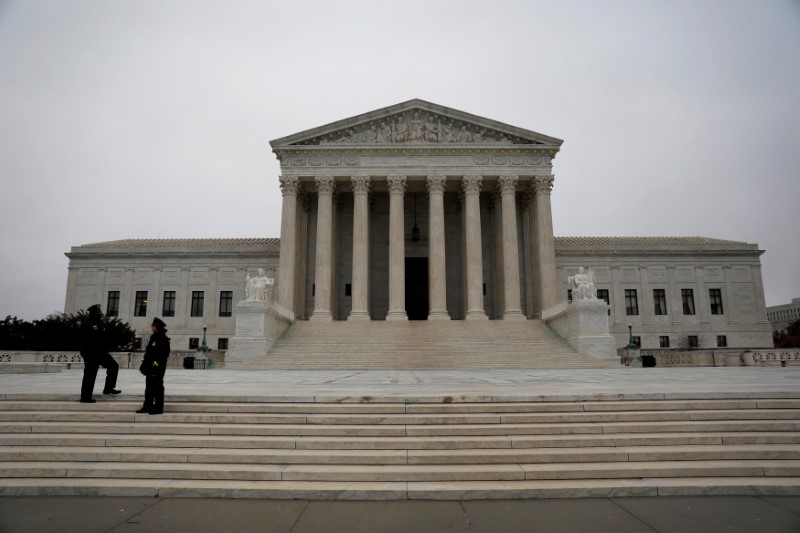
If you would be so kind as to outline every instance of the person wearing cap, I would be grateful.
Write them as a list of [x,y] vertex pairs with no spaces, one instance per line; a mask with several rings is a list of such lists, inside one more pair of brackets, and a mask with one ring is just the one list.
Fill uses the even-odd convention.
[[81,325],[80,330],[80,353],[84,360],[84,371],[81,389],[80,403],[93,403],[97,402],[92,397],[94,387],[99,366],[106,368],[106,376],[103,394],[117,395],[122,391],[115,389],[119,369],[119,365],[110,354],[101,307],[98,303],[87,308],[88,315]]
[[152,320],[151,328],[152,334],[147,345],[143,361],[140,367],[140,371],[146,378],[144,405],[136,413],[146,413],[154,415],[163,414],[164,398],[164,384],[163,380],[170,351],[170,340],[166,335],[167,330],[164,322],[157,317]]

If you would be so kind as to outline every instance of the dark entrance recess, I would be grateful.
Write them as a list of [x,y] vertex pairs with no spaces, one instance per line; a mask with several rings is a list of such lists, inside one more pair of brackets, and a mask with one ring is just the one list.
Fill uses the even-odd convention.
[[428,265],[428,257],[407,257],[405,260],[405,304],[407,315],[409,320],[427,320],[429,311]]

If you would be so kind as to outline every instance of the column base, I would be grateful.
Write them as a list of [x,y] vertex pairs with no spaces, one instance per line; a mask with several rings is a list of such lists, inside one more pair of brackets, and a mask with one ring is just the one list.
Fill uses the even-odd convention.
[[528,319],[520,310],[506,310],[503,314],[503,320],[518,321],[523,321]]
[[466,312],[465,320],[487,320],[489,319],[484,310],[470,310]]
[[368,321],[372,319],[367,311],[351,311],[351,312],[347,319],[349,321]]
[[390,310],[387,315],[386,318],[387,321],[392,320],[403,321],[407,321],[408,319],[406,312],[403,310],[393,310],[395,311]]
[[308,320],[313,321],[333,321],[333,317],[331,311],[315,311]]
[[428,320],[452,320],[447,311],[438,310],[440,311],[429,311]]

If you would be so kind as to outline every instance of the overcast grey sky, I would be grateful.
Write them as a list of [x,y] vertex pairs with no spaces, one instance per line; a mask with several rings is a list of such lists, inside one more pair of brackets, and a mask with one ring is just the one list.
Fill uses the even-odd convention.
[[[554,164],[553,214],[556,235],[679,236],[698,235],[760,244],[767,305],[784,304],[800,294],[800,3],[791,0],[581,1],[261,1],[0,0],[0,229],[0,314],[35,320],[64,307],[68,260],[63,254],[75,245],[126,238],[279,237],[280,220],[279,166],[267,141],[415,97],[566,140]],[[586,199],[580,210],[574,208],[576,198]]]

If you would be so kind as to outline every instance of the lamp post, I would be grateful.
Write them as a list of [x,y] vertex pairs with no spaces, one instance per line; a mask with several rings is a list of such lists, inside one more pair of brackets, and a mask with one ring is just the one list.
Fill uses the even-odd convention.
[[634,342],[632,334],[632,324],[628,323],[629,334],[629,338],[628,349],[634,349],[637,347]]
[[203,337],[201,345],[197,349],[197,359],[203,361],[203,366],[205,369],[206,361],[208,360],[208,356],[211,349],[207,345],[207,339],[206,334],[207,330],[207,326],[205,323],[203,326]]

